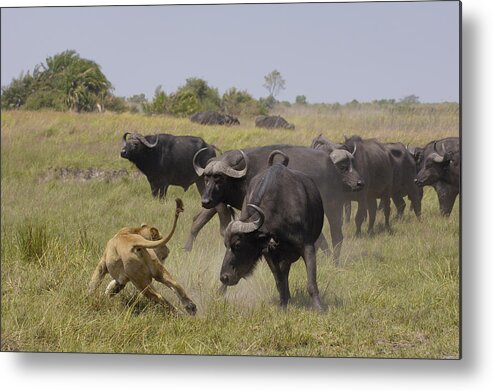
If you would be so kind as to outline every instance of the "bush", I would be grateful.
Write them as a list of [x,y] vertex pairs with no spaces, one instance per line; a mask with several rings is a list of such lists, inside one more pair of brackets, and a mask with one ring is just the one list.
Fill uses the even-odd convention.
[[112,95],[111,95],[106,98],[104,105],[105,109],[111,111],[119,113],[121,113],[129,110],[124,98],[120,97],[116,97]]
[[170,113],[178,116],[183,117],[188,116],[198,111],[205,111],[202,110],[197,98],[192,91],[181,90],[175,94],[171,95],[170,100],[169,109]]
[[23,108],[27,110],[32,110],[51,109],[59,111],[65,111],[66,107],[64,103],[64,96],[60,91],[37,91],[33,93],[28,96],[24,105]]
[[267,107],[256,100],[246,91],[240,91],[233,87],[224,93],[222,100],[222,107],[223,111],[231,115],[237,116],[241,115],[250,116],[254,116],[262,114],[267,114]]

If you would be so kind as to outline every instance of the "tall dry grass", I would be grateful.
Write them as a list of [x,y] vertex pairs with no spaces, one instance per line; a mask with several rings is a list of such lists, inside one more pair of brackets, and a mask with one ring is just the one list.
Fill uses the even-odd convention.
[[[91,114],[2,112],[1,167],[2,351],[112,352],[305,356],[414,357],[438,358],[459,356],[459,214],[457,204],[450,219],[440,217],[435,192],[426,188],[423,204],[423,218],[419,223],[407,209],[403,221],[392,221],[394,235],[383,232],[381,215],[377,220],[377,236],[354,237],[354,223],[344,226],[345,239],[341,267],[336,267],[329,256],[318,253],[318,281],[322,300],[328,308],[322,315],[310,310],[303,261],[294,264],[290,277],[293,301],[285,313],[277,307],[278,296],[272,276],[265,263],[260,263],[252,277],[229,289],[224,297],[217,294],[218,275],[224,251],[216,218],[199,234],[194,249],[189,254],[182,250],[193,216],[200,209],[198,191],[171,188],[165,201],[152,199],[146,177],[129,175],[101,180],[61,179],[49,174],[53,169],[60,168],[136,171],[129,162],[118,157],[123,131],[134,131],[146,134],[160,132],[197,135],[225,150],[247,146],[280,143],[307,145],[320,133],[339,141],[344,133],[424,145],[429,140],[458,134],[457,112],[440,110],[397,115],[392,119],[384,112],[345,108],[339,111],[293,107],[282,111],[283,115],[297,126],[295,131],[255,129],[253,118],[241,118],[241,126],[225,128],[192,124],[188,120],[162,116],[150,117],[133,114]],[[112,300],[103,295],[104,286],[92,297],[86,297],[87,283],[107,240],[121,227],[148,222],[165,232],[170,227],[177,195],[184,200],[185,209],[170,245],[171,253],[166,265],[196,303],[199,310],[196,318],[182,314],[174,318],[142,297],[130,286]],[[179,308],[179,302],[169,290],[156,284],[159,291]]]

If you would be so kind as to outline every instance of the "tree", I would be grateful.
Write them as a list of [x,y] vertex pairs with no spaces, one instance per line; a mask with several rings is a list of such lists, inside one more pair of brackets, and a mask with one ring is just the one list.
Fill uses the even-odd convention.
[[17,79],[14,78],[9,86],[2,87],[1,92],[1,105],[2,109],[15,109],[20,107],[24,105],[27,100],[29,95],[33,93],[34,89],[34,79],[32,75],[28,72],[27,74],[21,73]]
[[[190,93],[194,96],[196,101],[198,104],[198,111],[215,111],[220,109],[221,99],[217,89],[210,87],[206,81],[202,79],[198,78],[188,78],[183,86],[179,87],[175,94],[177,96],[181,96],[183,100],[185,96],[190,96],[184,92]],[[190,101],[189,97],[184,100]]]
[[400,99],[400,102],[406,104],[412,104],[419,103],[419,97],[413,94],[411,95],[405,96],[404,98]]
[[276,98],[280,91],[285,89],[286,81],[282,77],[278,70],[274,70],[264,77],[265,82],[263,86],[267,89],[269,93],[269,97]]
[[[78,112],[83,111],[93,111],[98,104],[104,106],[105,100],[111,96],[111,84],[102,72],[99,65],[93,61],[81,58],[74,50],[67,50],[63,52],[47,58],[45,64],[41,63],[35,66],[32,76],[28,74],[14,81],[8,86],[2,89],[2,102],[5,98],[9,101],[15,96],[17,106],[29,103],[27,108],[36,109],[44,108],[65,109]],[[24,86],[19,90],[20,85]]]
[[296,95],[295,102],[297,104],[306,105],[307,103],[307,99],[305,95],[298,95],[297,97]]
[[223,94],[222,101],[222,108],[226,113],[237,116],[241,115],[245,115],[252,116],[262,114],[266,114],[266,108],[260,102],[256,100],[245,90],[241,91],[233,87],[227,91]]
[[136,94],[128,98],[127,99],[128,102],[139,104],[142,104],[147,102],[147,100],[144,93],[140,93],[142,94]]

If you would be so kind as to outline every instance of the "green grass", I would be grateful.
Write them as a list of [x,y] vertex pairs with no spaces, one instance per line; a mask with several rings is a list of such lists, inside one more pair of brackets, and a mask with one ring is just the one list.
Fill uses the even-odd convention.
[[[383,233],[381,213],[377,218],[377,235],[355,238],[354,222],[344,226],[345,239],[341,267],[335,267],[330,257],[318,254],[318,281],[322,301],[330,308],[322,314],[310,310],[303,261],[293,264],[290,281],[293,299],[286,312],[277,308],[278,296],[272,275],[264,262],[260,263],[252,277],[229,289],[224,297],[217,294],[219,270],[224,252],[216,218],[200,233],[191,254],[182,250],[193,217],[200,209],[198,192],[192,188],[186,193],[175,187],[170,188],[167,200],[159,202],[151,197],[148,183],[143,175],[106,180],[61,180],[46,174],[55,168],[68,168],[136,171],[129,162],[118,157],[123,132],[191,134],[200,136],[224,150],[249,146],[276,143],[310,144],[311,139],[320,133],[339,141],[343,133],[423,145],[433,139],[458,134],[458,114],[439,108],[408,113],[396,113],[344,108],[339,111],[296,107],[281,113],[297,126],[296,131],[256,129],[252,118],[240,118],[242,126],[227,128],[194,125],[187,120],[162,116],[150,117],[133,114],[80,114],[41,112],[2,112],[1,153],[1,228],[2,294],[1,347],[2,351],[111,352],[356,357],[417,357],[430,358],[459,357],[459,222],[458,203],[449,219],[440,217],[435,192],[427,187],[423,203],[423,217],[419,223],[407,208],[403,221],[392,221],[394,234]],[[183,199],[186,207],[170,245],[171,253],[166,265],[199,307],[197,316],[170,316],[143,297],[131,285],[113,299],[105,297],[103,285],[92,298],[86,296],[87,284],[108,239],[120,228],[147,222],[165,232],[170,228],[177,195]],[[164,286],[155,284],[159,291],[179,308],[178,299]]]

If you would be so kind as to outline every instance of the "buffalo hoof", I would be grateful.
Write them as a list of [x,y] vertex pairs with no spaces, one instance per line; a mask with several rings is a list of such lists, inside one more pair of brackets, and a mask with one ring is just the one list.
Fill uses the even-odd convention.
[[188,314],[193,315],[195,315],[197,311],[197,307],[196,306],[193,302],[190,301],[185,307],[186,310]]

